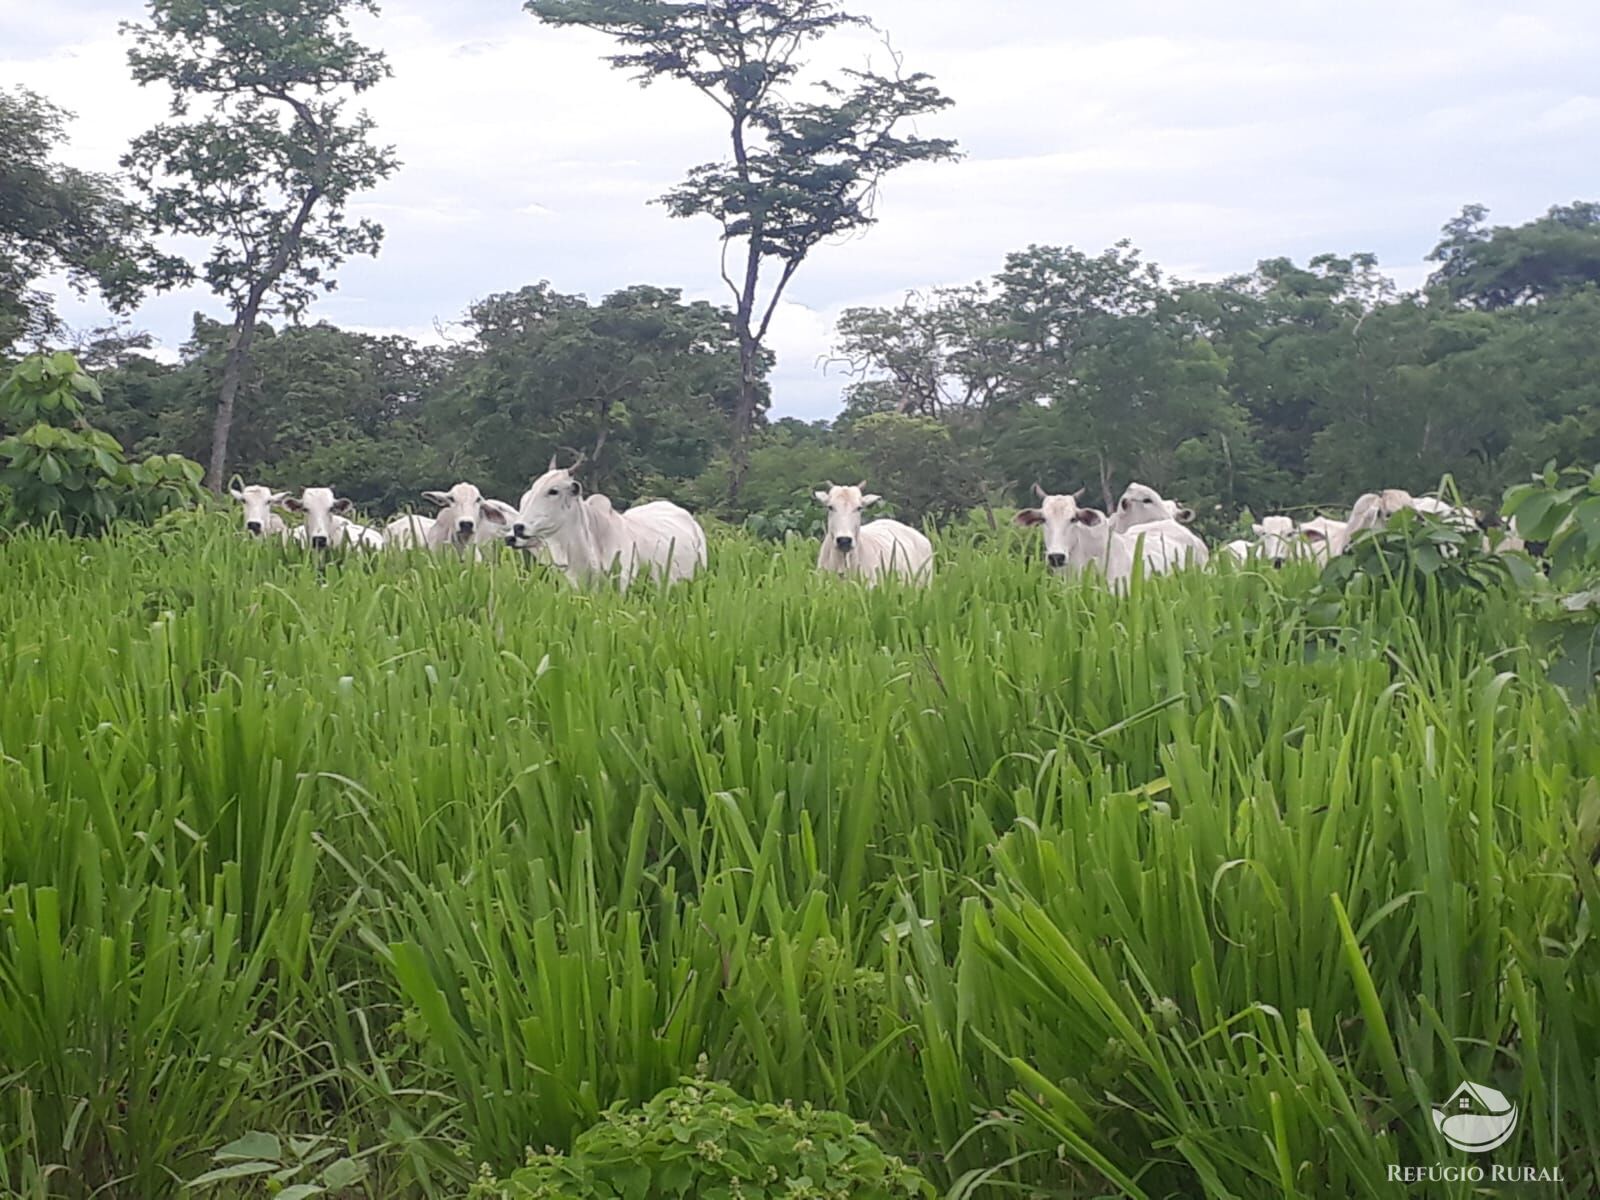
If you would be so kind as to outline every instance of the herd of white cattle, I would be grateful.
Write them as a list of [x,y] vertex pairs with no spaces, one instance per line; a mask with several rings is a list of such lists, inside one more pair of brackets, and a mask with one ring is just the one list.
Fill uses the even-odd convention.
[[[259,485],[232,487],[231,494],[243,505],[245,533],[318,550],[334,548],[451,550],[481,558],[483,545],[502,542],[559,567],[575,585],[613,577],[624,588],[641,572],[670,582],[691,577],[706,564],[706,533],[692,514],[672,502],[656,500],[618,512],[604,494],[586,494],[572,467],[560,469],[553,458],[547,471],[532,482],[517,507],[485,496],[470,482],[422,495],[438,507],[434,516],[403,515],[379,529],[348,519],[351,502],[326,487],[305,488],[298,496]],[[1115,587],[1125,584],[1140,559],[1147,574],[1208,563],[1207,543],[1186,526],[1194,514],[1144,484],[1129,484],[1111,515],[1077,503],[1081,494],[1048,494],[1035,483],[1038,506],[1021,510],[1014,519],[1022,526],[1042,526],[1046,566],[1057,572],[1097,570]],[[863,523],[863,511],[882,500],[859,485],[832,485],[813,493],[828,515],[817,559],[818,570],[875,582],[889,575],[921,583],[932,576],[934,550],[923,532],[888,517]],[[1229,541],[1221,550],[1242,562],[1326,561],[1345,551],[1355,533],[1381,527],[1404,508],[1430,514],[1463,529],[1477,530],[1481,522],[1471,511],[1432,497],[1391,489],[1359,497],[1346,520],[1268,515],[1253,525],[1256,540]],[[301,515],[302,523],[290,526],[279,511]],[[1509,535],[1498,545],[1521,545]]]
[[[1194,514],[1143,484],[1133,483],[1124,491],[1112,516],[1077,503],[1079,494],[1051,495],[1035,484],[1039,507],[1021,510],[1015,518],[1019,525],[1042,525],[1047,566],[1060,571],[1098,567],[1114,585],[1127,581],[1137,556],[1142,558],[1146,573],[1163,573],[1179,567],[1204,565],[1211,555],[1203,540],[1185,526]],[[1239,539],[1224,544],[1221,551],[1240,562],[1268,562],[1277,567],[1296,559],[1324,563],[1345,552],[1355,534],[1384,527],[1390,519],[1407,509],[1431,516],[1477,537],[1487,523],[1471,510],[1435,497],[1415,496],[1399,488],[1359,496],[1345,520],[1321,516],[1300,520],[1284,515],[1269,515],[1252,524],[1255,539]],[[1509,531],[1492,541],[1498,549],[1521,549],[1522,541]]]

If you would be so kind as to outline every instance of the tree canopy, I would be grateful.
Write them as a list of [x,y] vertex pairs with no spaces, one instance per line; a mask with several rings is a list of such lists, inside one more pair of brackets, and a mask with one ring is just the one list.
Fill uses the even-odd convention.
[[151,284],[172,279],[177,262],[157,252],[149,241],[144,213],[122,195],[118,181],[112,176],[82,171],[53,161],[65,139],[69,113],[34,92],[22,88],[0,91],[0,357],[20,343],[38,343],[59,337],[63,331],[49,296],[36,285],[47,274],[61,270],[76,291],[97,290],[113,311],[127,311]]

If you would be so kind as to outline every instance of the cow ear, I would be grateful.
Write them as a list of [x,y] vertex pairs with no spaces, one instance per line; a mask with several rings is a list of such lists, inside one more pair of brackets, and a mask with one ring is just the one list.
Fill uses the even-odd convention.
[[826,504],[829,500],[830,496],[829,492],[822,490],[817,490],[813,492],[814,498],[819,502]]
[[1193,522],[1195,515],[1193,508],[1181,507],[1176,510],[1175,519],[1181,523],[1187,524]]
[[483,517],[492,524],[507,525],[511,524],[516,514],[505,502],[487,500],[482,503],[481,509]]
[[876,504],[880,502],[882,498],[879,494],[867,494],[862,497],[862,507],[868,507]]
[[242,502],[245,498],[243,492],[237,485],[230,485],[229,492],[232,497]]
[[304,506],[299,498],[291,495],[284,497],[280,502],[284,508],[296,512],[304,512]]
[[1265,530],[1263,525],[1259,523],[1252,523],[1252,529],[1257,536],[1264,534]]
[[1044,523],[1043,513],[1037,508],[1021,509],[1014,518],[1015,523],[1022,526],[1032,526]]
[[290,495],[285,492],[274,492],[269,497],[269,505],[282,505],[286,503]]
[[580,495],[582,488],[582,484],[577,480],[575,479],[571,481],[571,487],[570,489],[573,495]]
[[1098,510],[1090,508],[1079,509],[1075,516],[1074,520],[1083,525],[1092,527],[1101,524],[1105,518]]
[[341,514],[348,511],[353,504],[349,498],[342,497],[335,500],[330,507],[330,512],[337,514]]
[[1325,541],[1325,536],[1322,531],[1315,529],[1304,529],[1300,531],[1302,535],[1306,540],[1316,542]]
[[431,490],[420,493],[424,498],[442,507],[448,505],[452,502],[452,498],[449,493],[443,491]]

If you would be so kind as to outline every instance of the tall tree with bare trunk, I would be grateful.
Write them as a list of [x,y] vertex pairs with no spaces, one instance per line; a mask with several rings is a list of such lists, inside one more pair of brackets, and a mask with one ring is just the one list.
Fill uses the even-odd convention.
[[206,482],[216,492],[224,486],[234,409],[259,319],[274,313],[297,317],[320,292],[334,289],[333,269],[353,254],[376,254],[384,231],[373,220],[349,218],[349,199],[390,175],[398,165],[391,149],[372,142],[373,123],[364,111],[346,112],[349,101],[391,74],[383,53],[358,43],[348,28],[352,14],[378,12],[374,0],[150,0],[148,22],[123,26],[132,39],[128,60],[139,84],[164,83],[172,90],[170,119],[137,136],[123,160],[148,203],[153,223],[160,232],[211,240],[211,250],[198,272],[232,310],[233,319],[215,412]]
[[847,69],[802,91],[803,51],[829,32],[871,24],[831,0],[527,0],[524,8],[547,24],[593,28],[614,37],[624,49],[608,58],[613,66],[634,71],[643,86],[668,77],[687,82],[711,99],[722,112],[729,138],[729,158],[691,168],[683,182],[659,199],[674,217],[711,216],[721,225],[721,275],[731,293],[743,367],[741,394],[734,413],[729,499],[738,497],[761,393],[759,362],[770,325],[790,279],[820,241],[870,226],[879,183],[888,172],[909,163],[955,157],[954,142],[902,132],[907,123],[950,105],[925,74],[903,75],[892,51],[893,73]]

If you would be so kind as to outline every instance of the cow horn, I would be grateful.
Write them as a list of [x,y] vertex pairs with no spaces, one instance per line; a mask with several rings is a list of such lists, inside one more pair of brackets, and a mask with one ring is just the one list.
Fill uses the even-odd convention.
[[862,481],[861,479],[856,486],[857,490],[864,490],[866,485],[866,481],[863,477]]
[[1032,486],[1033,491],[1036,497],[1041,500],[1046,498],[1047,494],[1038,481],[1035,481]]
[[1087,489],[1085,485],[1076,490],[1073,494],[1075,500],[1082,498]]

